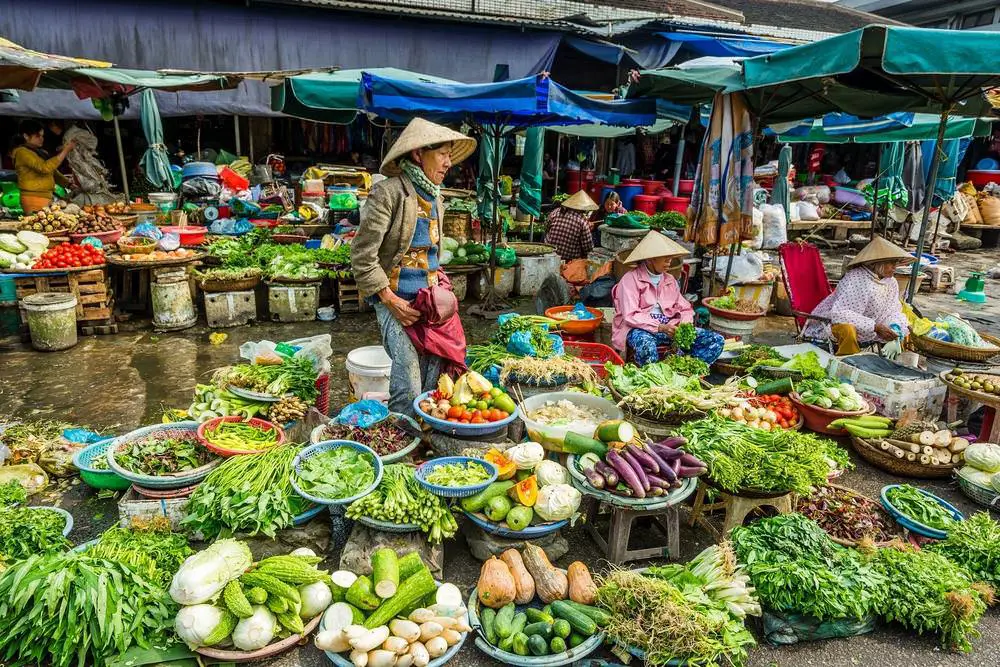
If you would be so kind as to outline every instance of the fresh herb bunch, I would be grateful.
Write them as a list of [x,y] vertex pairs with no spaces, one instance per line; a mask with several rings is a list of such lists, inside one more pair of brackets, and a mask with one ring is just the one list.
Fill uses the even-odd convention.
[[195,441],[176,438],[152,438],[131,442],[119,448],[115,453],[115,461],[124,469],[135,473],[154,476],[194,470],[210,462],[216,456]]
[[687,219],[685,215],[676,211],[667,211],[665,212],[659,212],[649,217],[646,221],[650,228],[658,230],[671,229],[675,230],[684,229],[687,224]]
[[763,519],[748,526],[733,529],[730,538],[762,604],[774,611],[808,615],[822,621],[841,619],[865,619],[876,613],[884,603],[886,582],[885,574],[857,550],[844,547],[832,541],[819,525],[799,514],[789,514]]
[[36,461],[42,450],[48,447],[50,443],[61,441],[63,431],[73,426],[69,424],[57,421],[33,421],[12,423],[3,430],[0,439],[11,451],[11,463],[17,463],[23,461]]
[[257,267],[212,267],[203,271],[193,270],[191,274],[200,280],[231,280],[231,281],[257,277],[262,276],[262,271]]
[[971,640],[979,636],[977,626],[988,604],[993,604],[993,589],[986,584],[976,584],[971,580],[966,571],[940,554],[926,550],[919,550],[909,545],[898,543],[892,547],[878,549],[874,561],[885,581],[885,593],[879,606],[880,613],[886,620],[895,621],[919,633],[934,632],[940,634],[942,646],[966,652],[972,649]]
[[23,503],[27,500],[28,494],[24,487],[17,480],[12,480],[0,485],[0,508],[12,505]]
[[993,520],[987,512],[978,512],[964,521],[956,522],[949,528],[947,538],[930,544],[924,548],[939,554],[968,571],[974,581],[986,582],[995,588],[1000,587],[1000,524]]
[[439,465],[426,475],[426,481],[431,484],[447,487],[459,487],[475,485],[488,480],[490,476],[484,467],[474,462],[455,463]]
[[619,394],[625,396],[640,389],[655,387],[663,387],[688,391],[698,391],[701,387],[699,379],[674,370],[670,363],[663,361],[641,367],[631,364],[619,365],[609,362],[605,364],[605,368],[609,382]]
[[702,377],[709,374],[709,365],[705,362],[695,357],[687,356],[672,355],[665,358],[662,362],[676,372],[686,376],[697,377]]
[[886,542],[897,536],[891,527],[891,521],[879,504],[849,490],[832,486],[819,486],[809,497],[800,497],[796,508],[798,512],[815,521],[831,536],[845,541],[858,541],[866,539],[876,542]]
[[686,451],[707,463],[710,478],[723,489],[730,492],[751,489],[766,491],[792,491],[807,496],[814,486],[824,484],[831,470],[831,462],[844,469],[852,467],[846,451],[828,439],[789,429],[763,430],[713,415],[704,419],[683,424],[677,429],[677,433],[687,438]]
[[319,394],[316,385],[317,374],[310,359],[306,357],[284,358],[281,364],[241,364],[219,369],[213,374],[213,382],[219,389],[224,389],[230,385],[256,392],[278,397],[290,393],[307,402],[313,402]]
[[886,496],[890,503],[904,515],[928,527],[943,531],[948,531],[957,523],[953,516],[941,505],[933,499],[915,487],[904,484],[887,490]]
[[488,345],[469,345],[466,350],[466,357],[470,370],[480,373],[485,373],[495,366],[501,366],[506,360],[519,358],[517,355],[507,352],[505,347],[498,344],[490,344]]
[[263,534],[273,538],[277,530],[292,526],[295,517],[304,511],[310,504],[296,494],[290,483],[293,460],[301,448],[299,444],[284,444],[259,453],[230,457],[212,471],[190,496],[182,526],[192,533],[200,534],[206,539],[231,536],[236,533]]
[[322,440],[347,440],[360,443],[370,448],[379,456],[386,456],[396,453],[410,444],[414,436],[407,433],[403,427],[404,422],[391,415],[387,419],[365,428],[332,422],[324,427]]
[[64,516],[56,512],[26,507],[0,507],[0,559],[10,562],[20,560],[33,555],[65,550],[70,544],[63,535],[66,522]]
[[124,565],[148,581],[164,588],[168,587],[173,576],[185,559],[193,553],[183,535],[171,532],[169,521],[162,519],[150,521],[135,520],[128,528],[116,526],[111,528],[103,533],[96,544],[90,546],[86,553],[91,557],[112,561]]
[[421,486],[415,479],[412,466],[401,464],[393,464],[385,467],[382,480],[376,490],[351,504],[346,511],[347,518],[356,520],[363,517],[394,523],[419,525],[430,543],[435,544],[456,534],[458,525],[448,506],[447,501],[432,494]]
[[690,350],[694,343],[697,335],[697,331],[694,325],[690,323],[680,323],[676,328],[673,337],[673,343],[681,350]]
[[755,365],[778,366],[789,360],[777,352],[774,348],[766,345],[752,344],[743,349],[740,353],[731,363],[736,366],[743,368],[749,368]]
[[40,664],[63,667],[106,664],[110,659],[121,656],[132,646],[147,648],[167,642],[172,636],[172,621],[177,608],[163,587],[144,578],[125,565],[84,553],[67,552],[31,555],[0,574],[0,660],[9,667],[28,667]]
[[375,470],[371,455],[348,447],[340,447],[320,452],[303,461],[296,474],[299,485],[303,490],[316,497],[327,499],[343,499],[357,495],[373,484],[375,480]]
[[722,407],[730,403],[736,396],[738,389],[735,385],[729,384],[694,391],[658,386],[639,389],[627,395],[621,400],[620,405],[628,407],[633,413],[656,420],[666,421],[679,415],[689,415],[697,413],[705,413]]
[[513,335],[520,332],[528,332],[537,357],[542,358],[550,357],[555,352],[549,329],[557,326],[559,322],[549,318],[538,316],[519,316],[509,318],[498,324],[498,328],[491,339],[491,343],[506,349]]

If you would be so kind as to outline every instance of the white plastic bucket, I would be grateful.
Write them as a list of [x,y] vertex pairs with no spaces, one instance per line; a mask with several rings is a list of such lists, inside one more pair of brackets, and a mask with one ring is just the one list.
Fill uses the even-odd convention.
[[389,379],[393,363],[381,345],[357,348],[348,353],[345,364],[351,387],[351,395],[359,399],[368,393],[389,393]]

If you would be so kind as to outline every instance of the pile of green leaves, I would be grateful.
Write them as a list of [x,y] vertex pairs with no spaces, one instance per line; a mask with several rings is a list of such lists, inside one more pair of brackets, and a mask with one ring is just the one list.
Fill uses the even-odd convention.
[[794,355],[791,359],[781,364],[780,368],[798,371],[802,374],[805,379],[822,380],[827,378],[826,370],[815,350],[807,352]]
[[289,393],[309,403],[313,403],[318,395],[316,385],[317,373],[311,360],[306,357],[285,358],[281,364],[241,364],[217,370],[213,377],[214,384],[222,390],[230,385],[279,398]]
[[340,447],[321,452],[312,456],[301,463],[297,475],[298,484],[306,492],[315,497],[334,500],[347,498],[357,495],[373,484],[375,480],[375,471],[371,455],[348,447]]
[[0,574],[0,660],[8,667],[28,667],[41,664],[56,667],[104,665],[111,659],[123,655],[132,645],[144,648],[164,644],[172,635],[172,623],[176,607],[163,587],[144,578],[125,565],[84,553],[66,552],[33,555],[15,564]]
[[148,581],[166,589],[175,573],[186,558],[193,553],[183,535],[171,532],[169,522],[144,524],[140,522],[126,528],[117,526],[111,528],[102,534],[96,544],[90,546],[86,553],[91,557],[115,562],[124,565]]
[[673,335],[673,342],[675,346],[681,350],[690,350],[694,343],[697,335],[697,331],[694,325],[690,323],[682,323],[677,326]]
[[487,345],[469,345],[466,350],[467,362],[470,370],[480,373],[485,373],[495,366],[501,366],[506,360],[510,359],[517,358],[517,355],[507,352],[505,347],[495,344]]
[[252,535],[263,534],[273,538],[277,530],[292,526],[295,517],[305,511],[309,503],[296,494],[290,483],[293,459],[300,450],[300,445],[284,444],[260,453],[230,457],[212,471],[190,496],[182,526],[191,533],[200,534],[206,539],[231,536],[237,532]]
[[825,483],[831,470],[831,462],[842,468],[852,467],[847,452],[831,440],[808,433],[787,429],[764,430],[713,415],[704,419],[685,423],[677,429],[677,434],[688,438],[684,449],[707,464],[709,477],[724,490],[734,492],[750,489],[770,492],[793,491],[804,496],[809,495],[813,487]]
[[738,356],[733,359],[731,364],[748,370],[757,365],[772,366],[777,367],[789,360],[782,356],[773,348],[767,345],[751,344],[743,349]]
[[886,620],[898,622],[904,626],[919,633],[934,632],[940,635],[943,646],[956,650],[971,651],[971,640],[979,636],[977,626],[988,604],[993,602],[993,590],[987,584],[975,584],[966,571],[940,554],[927,550],[918,550],[909,545],[901,545],[878,549],[873,562],[884,578],[885,593],[879,606],[880,613]]
[[939,503],[932,498],[911,485],[905,484],[887,490],[886,497],[893,506],[903,514],[911,519],[931,528],[943,531],[949,531],[957,523],[953,516]]
[[663,387],[695,392],[700,390],[701,385],[698,377],[683,374],[675,370],[670,362],[663,361],[640,367],[632,364],[618,365],[608,362],[605,366],[608,381],[619,394],[626,396],[641,389],[656,387]]
[[662,362],[678,373],[692,377],[702,377],[708,374],[710,369],[707,363],[695,357],[673,355],[666,358]]
[[36,461],[42,450],[52,443],[61,441],[62,433],[65,429],[72,428],[72,425],[63,422],[42,420],[43,421],[19,422],[11,424],[0,433],[0,439],[12,452],[11,462],[15,463],[27,460]]
[[206,464],[216,457],[196,440],[188,439],[151,437],[147,439],[131,442],[115,451],[115,461],[124,469],[135,473],[154,476],[194,470]]
[[780,612],[809,615],[819,620],[864,619],[878,612],[885,601],[886,578],[883,572],[858,551],[838,545],[814,522],[799,514],[787,514],[761,520],[748,526],[734,528],[730,537],[740,562],[749,576],[758,597],[765,607]]
[[554,348],[549,329],[559,323],[546,317],[521,315],[509,318],[498,324],[497,330],[491,338],[491,343],[506,348],[512,336],[518,332],[530,332],[530,339],[535,351],[535,356],[543,359],[554,355]]
[[974,581],[981,581],[1000,589],[1000,524],[993,520],[987,512],[979,512],[963,521],[954,523],[950,526],[946,539],[927,545],[925,549],[938,553],[968,571]]
[[27,499],[28,494],[24,487],[16,480],[12,480],[0,485],[0,507],[4,507],[17,504],[24,503]]
[[24,507],[2,507],[0,511],[0,559],[8,562],[20,560],[33,555],[65,550],[71,545],[62,534],[66,523],[64,516],[56,512]]
[[256,267],[241,267],[237,268],[223,267],[213,267],[202,271],[194,270],[191,274],[200,280],[220,280],[233,281],[262,276],[262,271]]
[[684,229],[687,224],[687,219],[685,215],[676,211],[667,211],[665,212],[659,212],[650,217],[646,222],[652,229],[661,230],[670,229],[677,230]]

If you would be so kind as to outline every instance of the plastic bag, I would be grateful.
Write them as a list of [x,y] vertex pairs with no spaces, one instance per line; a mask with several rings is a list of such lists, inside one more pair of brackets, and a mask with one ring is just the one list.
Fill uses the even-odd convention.
[[352,426],[367,428],[387,418],[389,414],[388,408],[378,401],[370,400],[363,400],[345,406],[335,418],[336,423]]
[[851,178],[847,175],[845,170],[842,168],[833,176],[833,180],[837,183],[842,185],[847,184],[851,182]]
[[755,207],[752,211],[751,229],[750,238],[750,246],[754,249],[760,249],[763,242],[763,214],[760,209]]
[[763,238],[761,246],[764,249],[775,249],[781,244],[787,242],[787,225],[783,208],[777,205],[764,205],[761,209],[763,216]]
[[157,243],[157,249],[168,252],[176,250],[180,247],[180,239],[178,234],[172,232],[164,233]]
[[589,320],[594,319],[594,317],[583,303],[578,301],[575,305],[572,311],[575,320]]
[[797,207],[800,220],[807,221],[818,221],[820,218],[818,207],[816,204],[806,201],[802,201],[792,205]]
[[[730,273],[729,285],[760,280],[764,271],[763,261],[755,252],[746,252],[732,258],[732,267]],[[720,257],[716,265],[716,275],[720,281],[725,279],[728,261],[728,257]]]
[[157,241],[161,239],[164,233],[154,224],[149,222],[144,222],[137,225],[132,231],[130,235],[132,237],[137,237],[148,238]]
[[278,343],[269,340],[257,341],[250,341],[239,346],[240,358],[245,359],[254,364],[280,364],[283,358],[303,356],[308,356],[312,359],[314,367],[320,374],[329,372],[330,368],[329,360],[333,353],[332,346],[332,338],[330,334],[322,334],[315,336]]
[[181,196],[187,198],[218,198],[222,192],[222,185],[218,178],[211,178],[198,176],[184,181],[181,186]]
[[103,441],[108,439],[108,437],[97,433],[88,429],[77,428],[65,429],[62,434],[62,437],[71,442],[86,444],[92,444]]
[[830,203],[831,193],[830,188],[825,185],[816,185],[814,186],[803,186],[796,189],[795,193],[800,200],[808,201],[817,205]]
[[221,218],[214,221],[208,228],[208,232],[213,234],[232,235],[242,235],[252,230],[254,226],[247,219],[240,219],[236,220],[229,218]]
[[820,621],[812,617],[795,614],[781,614],[765,610],[763,617],[763,624],[766,641],[773,645],[789,645],[804,641],[813,641],[826,639],[851,637],[872,632],[875,627],[875,617],[863,619],[842,619],[827,621]]
[[497,266],[501,268],[509,268],[515,266],[517,259],[516,252],[511,248],[496,248],[496,258]]
[[540,357],[531,339],[531,331],[520,331],[512,334],[508,342],[507,351],[513,354],[543,358],[547,358],[564,354],[564,350],[563,339],[559,336],[549,333],[549,337],[552,342],[552,352]]
[[624,214],[614,214],[607,216],[606,222],[610,227],[618,229],[647,229],[648,225],[638,216],[628,213]]
[[27,463],[15,465],[7,465],[0,467],[0,486],[11,481],[18,481],[25,489],[29,495],[37,493],[42,490],[48,485],[49,481],[47,474],[41,467],[33,463]]

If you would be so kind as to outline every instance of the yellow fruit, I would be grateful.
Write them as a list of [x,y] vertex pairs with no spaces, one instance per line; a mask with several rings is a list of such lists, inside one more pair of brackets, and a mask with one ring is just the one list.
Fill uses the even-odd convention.
[[439,378],[437,385],[437,389],[444,399],[450,399],[453,395],[455,391],[455,384],[448,374],[442,374]]

